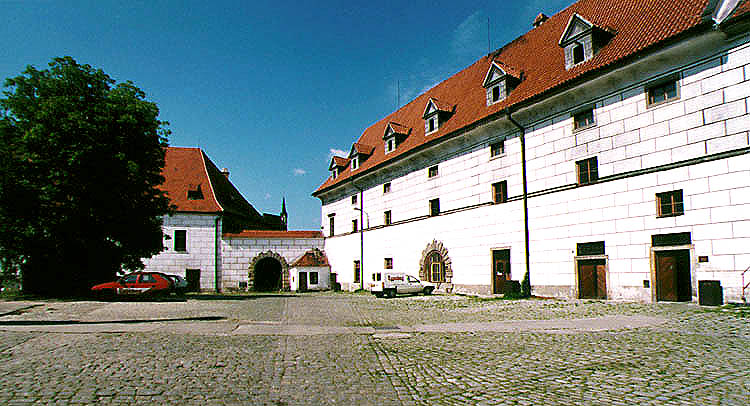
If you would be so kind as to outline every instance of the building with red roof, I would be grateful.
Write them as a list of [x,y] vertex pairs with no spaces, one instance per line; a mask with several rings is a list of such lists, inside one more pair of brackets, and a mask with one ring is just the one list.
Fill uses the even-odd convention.
[[183,276],[187,279],[191,290],[255,289],[270,290],[289,289],[289,282],[287,261],[291,261],[308,249],[322,247],[322,237],[319,231],[287,231],[287,216],[285,200],[279,215],[260,213],[248,202],[230,181],[228,169],[220,170],[200,148],[168,147],[165,152],[165,166],[162,172],[165,179],[160,188],[166,192],[174,207],[174,213],[163,218],[164,237],[163,252],[144,261],[148,270],[157,271]]
[[696,301],[701,280],[718,280],[728,301],[746,296],[739,276],[750,264],[750,152],[748,101],[750,94],[750,2],[743,0],[651,0],[581,0],[550,17],[538,15],[529,32],[490,53],[372,125],[353,141],[349,156],[332,158],[329,177],[312,193],[321,200],[326,252],[332,269],[344,286],[357,289],[374,273],[390,267],[439,284],[443,290],[502,294],[507,281],[529,279],[533,293],[552,296],[660,301]]

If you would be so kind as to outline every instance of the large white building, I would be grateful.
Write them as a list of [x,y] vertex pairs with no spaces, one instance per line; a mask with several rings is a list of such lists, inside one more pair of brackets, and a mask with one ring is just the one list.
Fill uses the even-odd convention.
[[750,120],[748,101],[750,94],[750,4],[746,1],[680,0],[581,0],[550,18],[539,14],[531,31],[471,65],[366,129],[353,145],[349,156],[332,158],[329,178],[312,194],[321,199],[326,254],[339,282],[351,289],[368,286],[373,274],[391,268],[440,283],[443,290],[500,293],[506,280],[521,280],[528,269],[533,294],[567,297],[623,299],[645,301],[696,301],[700,280],[720,281],[725,301],[743,297],[742,272],[750,266]]

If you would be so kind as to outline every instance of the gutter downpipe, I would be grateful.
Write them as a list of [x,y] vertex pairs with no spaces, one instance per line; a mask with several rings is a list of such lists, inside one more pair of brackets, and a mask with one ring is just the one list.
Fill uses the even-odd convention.
[[526,270],[525,279],[527,279],[529,283],[529,294],[531,294],[530,263],[530,256],[529,252],[530,248],[529,235],[528,206],[527,177],[525,149],[525,128],[512,118],[510,108],[506,108],[505,111],[508,119],[520,132],[522,168],[522,176],[523,194],[522,198],[523,202],[524,220],[524,233],[525,255],[525,264]]
[[359,188],[353,181],[352,184],[359,192],[359,200],[360,206],[358,209],[360,213],[359,225],[360,241],[360,267],[359,271],[360,285],[360,289],[364,291],[364,262],[363,258],[364,246],[363,238],[364,226],[363,217],[364,213],[363,206],[363,189]]

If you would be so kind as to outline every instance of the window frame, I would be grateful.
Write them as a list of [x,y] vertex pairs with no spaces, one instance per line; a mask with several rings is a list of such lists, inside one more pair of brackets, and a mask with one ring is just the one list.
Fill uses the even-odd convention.
[[[576,167],[577,185],[586,185],[595,183],[599,180],[598,171],[598,161],[596,156],[585,159],[576,162]],[[586,167],[586,181],[582,180],[582,167],[585,163]],[[592,168],[592,162],[593,164],[593,171]]]
[[[679,189],[666,192],[656,193],[656,203],[657,217],[660,218],[681,216],[685,214],[684,203],[683,189]],[[665,213],[664,208],[669,206],[669,212]],[[665,204],[664,200],[666,199],[670,200]]]
[[392,212],[391,210],[387,210],[385,211],[384,212],[384,225],[387,226],[392,224]]
[[387,182],[383,184],[383,194],[386,194],[391,192],[391,182]]
[[359,160],[357,156],[356,156],[351,159],[351,170],[353,171],[359,168]]
[[318,272],[312,271],[308,273],[309,283],[309,285],[318,285],[319,283],[319,277]]
[[[493,204],[497,204],[506,203],[508,199],[507,180],[502,181],[493,183],[492,186],[492,198]],[[499,190],[500,193],[498,195],[498,188]]]
[[358,221],[357,219],[353,219],[352,222],[352,233],[355,233],[359,231],[358,226]]
[[[490,144],[490,158],[496,158],[505,155],[505,148],[504,141],[506,140],[501,140],[497,142],[495,142]],[[498,145],[499,147],[499,153],[497,150]]]
[[439,176],[439,165],[435,165],[428,168],[428,179],[435,178]]
[[501,101],[500,92],[500,84],[496,84],[491,87],[491,104],[494,104]]
[[440,215],[440,202],[439,198],[434,198],[436,199],[431,199],[429,202],[429,216],[432,217]]
[[[597,126],[596,120],[596,116],[594,107],[590,107],[585,109],[580,110],[572,114],[573,122],[573,131],[576,132],[585,130]],[[578,117],[585,113],[590,113],[590,122],[584,125],[579,125]]]
[[329,236],[334,236],[335,234],[335,213],[334,215],[330,215],[328,216],[329,220]]
[[428,273],[427,276],[429,282],[436,283],[443,283],[446,281],[445,272],[445,265],[444,260],[438,252],[434,251],[429,254],[427,262]]
[[187,253],[187,230],[182,229],[180,230],[174,230],[173,237],[173,251],[178,252]]
[[[647,108],[663,105],[679,100],[681,96],[679,78],[675,77],[672,77],[667,79],[655,82],[645,87],[646,102]],[[671,85],[674,86],[674,97],[665,97],[669,94],[664,94],[665,100],[655,101],[655,95],[656,91]]]
[[[575,42],[571,49],[571,56],[573,64],[574,65],[576,65],[586,61],[584,44],[579,42]],[[577,55],[577,50],[580,50],[580,60],[578,60]]]
[[353,283],[361,283],[361,265],[359,260],[354,260],[353,267],[354,265],[354,279]]
[[393,258],[391,257],[386,257],[388,258],[384,258],[384,269],[387,269],[392,270],[393,268]]

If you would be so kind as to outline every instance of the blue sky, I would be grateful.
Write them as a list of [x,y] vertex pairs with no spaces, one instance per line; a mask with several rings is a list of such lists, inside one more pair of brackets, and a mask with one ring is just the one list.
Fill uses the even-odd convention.
[[118,81],[132,80],[160,109],[160,119],[170,121],[170,146],[200,146],[219,167],[229,167],[231,181],[260,212],[279,213],[282,197],[286,197],[290,229],[317,230],[320,226],[320,201],[310,195],[328,176],[327,166],[333,151],[348,151],[365,128],[396,109],[396,84],[400,82],[401,105],[487,54],[487,18],[490,22],[491,46],[493,50],[527,32],[539,11],[552,16],[574,0],[414,1],[397,2],[327,1],[168,1],[0,0],[0,35],[4,43],[0,50],[0,79],[19,75],[29,64],[42,70],[53,57],[68,55],[102,70]]

